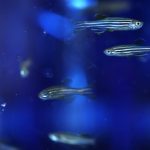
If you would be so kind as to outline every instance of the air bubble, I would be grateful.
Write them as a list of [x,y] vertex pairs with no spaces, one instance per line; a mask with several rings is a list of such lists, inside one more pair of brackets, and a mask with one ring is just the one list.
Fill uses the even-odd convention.
[[7,105],[7,104],[2,97],[1,99],[0,97],[0,113],[4,112]]

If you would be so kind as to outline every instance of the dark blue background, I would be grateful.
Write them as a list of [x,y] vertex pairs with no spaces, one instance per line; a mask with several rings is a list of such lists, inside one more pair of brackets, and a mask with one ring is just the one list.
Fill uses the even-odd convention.
[[[143,21],[144,25],[142,29],[136,31],[132,31],[105,33],[101,35],[94,34],[90,31],[85,31],[78,33],[72,37],[68,37],[67,30],[70,26],[64,23],[73,23],[79,20],[94,20],[95,10],[86,11],[76,10],[68,8],[65,1],[55,0],[6,0],[0,2],[0,91],[1,101],[5,101],[7,104],[5,111],[0,114],[0,140],[24,150],[65,150],[80,149],[79,147],[75,147],[54,143],[48,139],[48,133],[60,131],[66,131],[85,134],[89,134],[98,140],[94,147],[87,147],[84,149],[105,150],[150,150],[150,144],[149,142],[150,138],[150,58],[144,62],[137,58],[118,58],[105,56],[103,52],[106,48],[117,45],[124,44],[132,44],[136,40],[141,38],[145,40],[144,45],[150,45],[149,39],[150,37],[149,4],[148,0],[131,0],[132,9],[126,12],[112,14],[108,14],[109,16],[134,18]],[[95,97],[76,97],[67,101],[48,101],[44,102],[38,98],[38,93],[43,89],[49,86],[67,84],[73,87],[93,87],[95,93]],[[19,73],[20,62],[31,57],[32,63],[30,74],[27,78],[22,78]],[[51,15],[52,19],[46,18],[38,19],[43,15]],[[54,35],[50,34],[57,25],[58,30],[54,30]],[[66,20],[61,22],[59,16]],[[63,82],[68,79],[70,83]],[[44,29],[46,23],[46,31]]]

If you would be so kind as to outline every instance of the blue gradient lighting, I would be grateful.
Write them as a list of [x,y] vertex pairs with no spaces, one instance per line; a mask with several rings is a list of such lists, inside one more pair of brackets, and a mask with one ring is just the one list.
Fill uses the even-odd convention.
[[62,40],[68,39],[72,36],[73,26],[71,22],[66,18],[57,14],[50,12],[41,12],[38,18],[39,25],[42,27],[44,33],[47,33],[56,38]]
[[[53,107],[45,109],[44,110],[44,123],[46,119],[47,120],[50,120],[48,124],[47,125],[50,129],[51,130],[52,123],[51,118],[53,121],[53,126],[55,127],[54,131],[63,131],[81,133],[87,133],[91,134],[100,135],[106,131],[108,123],[107,112],[106,106],[102,103],[99,102],[100,99],[94,99],[94,100],[89,97],[85,95],[83,96],[78,96],[80,95],[76,96],[68,97],[68,99],[64,101],[60,101],[63,103],[53,103]],[[72,80],[72,81],[68,86],[76,88],[84,88],[88,87],[87,80],[84,70],[79,66],[74,65],[68,73],[68,75]]]
[[86,133],[92,134],[99,135],[103,134],[108,128],[108,122],[109,120],[108,111],[105,105],[104,104],[99,102],[101,100],[99,99],[93,101],[89,99],[86,97],[76,97],[75,99],[71,99],[67,101],[63,101],[63,103],[53,103],[53,105],[50,110],[50,107],[47,107],[47,109],[44,108],[43,113],[44,111],[43,118],[43,124],[49,128],[49,131],[52,131],[52,127],[53,127],[53,131],[65,131],[69,132]]
[[[86,95],[78,95],[74,97],[73,98],[71,102],[68,106],[65,111],[64,122],[65,120],[64,126],[68,129],[72,131],[76,131],[85,132],[90,133],[88,132],[95,133],[96,133],[97,130],[100,130],[102,133],[102,130],[106,124],[105,119],[106,118],[105,113],[105,109],[103,105],[100,105],[96,102],[98,101],[91,100],[91,98]],[[72,81],[69,86],[75,88],[85,88],[89,87],[88,85],[86,76],[84,71],[81,67],[77,66],[74,66],[70,72],[70,74]]]
[[71,73],[70,72],[71,76],[70,74],[72,81],[69,86],[77,88],[80,88],[88,86],[87,82],[86,77],[83,70],[80,68],[76,68],[75,70],[75,67]]
[[[66,115],[64,121],[65,119],[65,126],[70,130],[74,131],[78,131],[88,133],[95,133],[95,135],[98,131],[100,135],[106,127],[106,114],[105,110],[104,105],[101,104],[101,105],[95,102],[90,101],[88,98],[86,98],[76,97],[75,101],[79,101],[77,102],[79,103],[71,103],[73,104],[69,106],[66,111]],[[83,100],[87,100],[83,102],[82,102]],[[80,101],[80,104],[79,102]]]
[[13,105],[12,103],[13,109],[9,109],[5,115],[4,124],[6,132],[11,133],[11,136],[13,136],[13,138],[18,140],[20,143],[21,144],[26,144],[27,148],[28,146],[28,144],[33,144],[38,139],[35,136],[35,128],[33,110],[33,104],[32,106],[30,102],[30,104],[25,102],[23,98],[22,98],[20,102],[20,99],[13,99],[14,101]]
[[143,106],[143,108],[138,112],[137,121],[138,123],[136,125],[137,129],[137,133],[141,134],[139,135],[141,136],[150,137],[150,105],[147,105]]
[[[88,86],[88,85],[85,73],[84,73],[83,69],[77,66],[75,67],[76,66],[72,67],[72,69],[69,76],[70,76],[72,80],[70,81],[72,81],[69,85],[70,87],[75,88],[87,88]],[[87,98],[86,99],[84,94],[84,96],[76,95],[78,96],[74,96],[74,100],[73,103],[78,103],[80,104],[85,102]]]
[[67,2],[69,5],[69,7],[77,9],[85,9],[94,5],[95,3],[95,1],[91,0],[67,0]]

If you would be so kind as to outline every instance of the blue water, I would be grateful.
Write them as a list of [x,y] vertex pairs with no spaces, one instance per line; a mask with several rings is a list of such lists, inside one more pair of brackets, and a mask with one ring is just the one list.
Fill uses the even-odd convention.
[[[130,9],[126,11],[104,14],[109,16],[134,18],[143,21],[144,25],[140,30],[132,31],[109,32],[99,35],[87,30],[76,33],[72,32],[74,27],[75,22],[87,20],[95,20],[97,12],[93,7],[101,2],[97,0],[62,0],[20,0],[16,1],[10,0],[0,1],[0,98],[0,143],[15,147],[21,150],[74,150],[78,149],[101,150],[150,150],[150,144],[149,142],[150,138],[150,58],[144,58],[144,61],[136,57],[126,58],[108,57],[103,53],[105,49],[114,46],[124,44],[132,44],[138,39],[144,39],[144,45],[150,45],[150,23],[149,0],[136,0],[128,1],[131,5]],[[38,98],[38,93],[45,88],[56,85],[64,85],[77,88],[92,87],[94,92],[94,97],[82,96],[77,96],[65,101],[43,101]],[[82,147],[70,146],[53,142],[48,139],[48,134],[52,132],[58,132],[60,131],[87,134],[96,139],[96,146]],[[30,72],[25,76],[21,76],[20,72],[23,62],[27,61],[31,62],[26,69]]]

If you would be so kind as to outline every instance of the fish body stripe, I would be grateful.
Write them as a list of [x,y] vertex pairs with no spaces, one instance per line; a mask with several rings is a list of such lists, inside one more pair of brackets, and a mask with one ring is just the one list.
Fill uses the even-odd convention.
[[91,22],[84,22],[76,25],[76,29],[84,28],[88,28],[95,29],[93,28],[100,29],[102,28],[106,29],[119,30],[126,30],[130,29],[129,24],[133,21],[131,20],[99,20],[101,21]]
[[112,51],[113,54],[117,56],[125,56],[140,55],[144,55],[150,53],[150,47],[146,46],[135,46],[131,45],[133,46],[122,46],[110,48],[109,50]]
[[150,47],[127,47],[123,48],[125,47],[118,48],[120,47],[112,49],[113,51],[118,52],[132,51],[150,51]]

